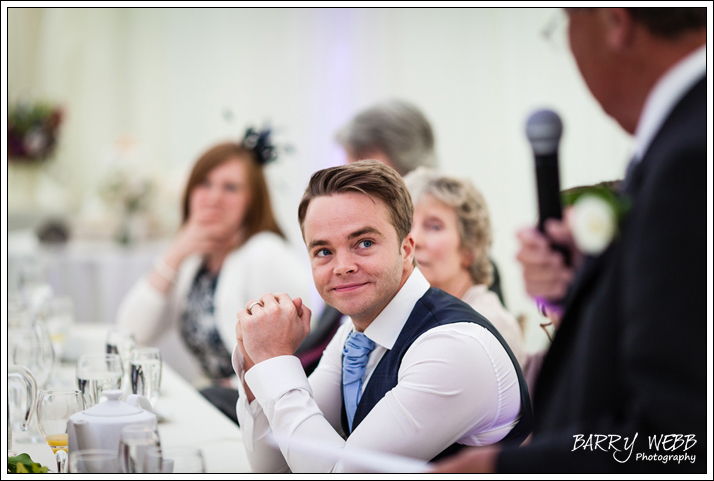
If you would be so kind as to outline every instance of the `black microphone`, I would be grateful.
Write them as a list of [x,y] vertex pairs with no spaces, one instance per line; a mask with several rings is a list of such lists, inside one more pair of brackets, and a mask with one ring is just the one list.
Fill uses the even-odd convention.
[[[560,189],[558,159],[558,147],[562,132],[562,122],[558,114],[551,110],[539,110],[530,115],[526,124],[526,134],[534,152],[539,212],[538,229],[545,234],[544,223],[548,218],[562,220],[562,211]],[[563,253],[566,264],[570,264],[570,254],[566,248],[558,245],[552,244],[553,249]]]

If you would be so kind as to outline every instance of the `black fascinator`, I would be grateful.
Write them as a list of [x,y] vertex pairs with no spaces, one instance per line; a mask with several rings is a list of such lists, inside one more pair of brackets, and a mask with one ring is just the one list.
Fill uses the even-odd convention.
[[258,163],[263,166],[277,159],[278,149],[276,146],[271,143],[271,129],[268,127],[263,128],[262,130],[258,131],[251,127],[247,128],[241,143],[242,146],[253,153]]

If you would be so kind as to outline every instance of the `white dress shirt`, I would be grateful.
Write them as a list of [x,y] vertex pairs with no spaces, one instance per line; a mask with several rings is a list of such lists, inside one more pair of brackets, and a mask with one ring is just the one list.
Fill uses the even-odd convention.
[[[475,446],[491,444],[500,441],[518,421],[520,414],[520,392],[516,372],[505,349],[487,329],[472,323],[457,323],[436,327],[421,335],[405,353],[398,374],[398,384],[379,401],[345,442],[341,425],[341,362],[343,345],[354,326],[350,320],[341,326],[325,350],[319,365],[308,380],[298,359],[293,356],[281,356],[259,363],[244,374],[240,350],[234,349],[233,362],[237,374],[246,381],[256,398],[249,405],[241,385],[237,412],[251,466],[257,472],[344,472],[352,469],[335,456],[306,454],[303,450],[290,451],[289,444],[304,440],[337,448],[358,448],[401,455],[428,461],[454,442]],[[403,287],[363,333],[377,345],[370,355],[363,380],[364,389],[383,354],[393,346],[416,303],[431,286],[416,267]],[[271,430],[277,435],[280,451],[270,444]]]
[[684,95],[706,72],[706,46],[702,45],[673,66],[657,81],[647,97],[635,131],[635,139],[632,158],[637,162],[642,159],[648,147],[672,109]]

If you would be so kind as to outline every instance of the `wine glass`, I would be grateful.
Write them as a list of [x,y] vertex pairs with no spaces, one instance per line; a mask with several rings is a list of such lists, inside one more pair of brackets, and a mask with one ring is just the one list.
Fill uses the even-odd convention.
[[24,366],[32,372],[40,389],[44,388],[50,376],[54,362],[54,353],[49,337],[41,325],[38,323],[33,327],[8,328],[8,343],[9,355],[11,363]]
[[137,348],[132,350],[129,363],[130,373],[130,380],[132,393],[142,395],[148,399],[154,409],[159,396],[161,381],[162,360],[160,350],[153,347]]
[[182,446],[164,448],[160,447],[150,448],[147,452],[144,459],[144,473],[205,473],[206,471],[204,456],[201,450],[194,447]]
[[119,473],[118,452],[114,450],[100,449],[85,449],[71,452],[69,456],[70,473]]
[[133,333],[116,326],[111,326],[107,333],[106,342],[106,354],[118,354],[122,360],[125,376],[127,378],[125,386],[129,386],[128,378],[129,374],[129,361],[131,350],[136,347],[136,342]]
[[53,292],[52,286],[48,282],[49,277],[47,264],[39,259],[35,258],[25,260],[19,268],[18,277],[18,286],[24,302],[27,307],[34,313],[36,313],[45,299],[52,296]]
[[37,415],[40,432],[55,453],[58,473],[67,473],[67,452],[68,440],[67,427],[70,416],[85,409],[82,394],[79,390],[42,390],[38,396]]
[[7,311],[8,317],[8,327],[15,328],[30,327],[32,324],[32,314],[29,308],[24,301],[21,293],[17,292],[9,292],[8,295]]
[[124,372],[120,356],[116,354],[90,354],[86,355],[82,355],[77,362],[76,371],[77,386],[83,394],[87,407],[89,408],[106,399],[103,395],[103,391],[108,390],[121,390],[123,376]]
[[151,448],[160,447],[160,440],[157,426],[135,425],[124,426],[121,433],[119,447],[119,466],[122,473],[143,473],[145,456]]
[[74,308],[74,301],[68,296],[54,295],[44,301],[41,309],[44,322],[49,334],[56,357],[61,359],[64,345],[69,330],[71,326],[75,321]]

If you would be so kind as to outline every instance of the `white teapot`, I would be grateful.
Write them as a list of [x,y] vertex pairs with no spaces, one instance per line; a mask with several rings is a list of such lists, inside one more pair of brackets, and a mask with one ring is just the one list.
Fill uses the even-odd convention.
[[130,425],[143,425],[153,427],[157,427],[157,420],[150,403],[144,396],[136,395],[129,395],[126,403],[120,400],[122,390],[107,390],[102,393],[108,400],[83,411],[74,414],[69,418],[68,429],[68,448],[70,453],[84,449],[106,449],[118,451],[122,427]]

